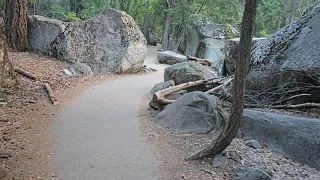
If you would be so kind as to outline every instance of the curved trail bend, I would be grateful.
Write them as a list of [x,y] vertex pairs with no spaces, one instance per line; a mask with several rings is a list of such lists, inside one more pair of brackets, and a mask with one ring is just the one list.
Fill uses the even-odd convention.
[[72,102],[60,116],[62,122],[58,126],[54,128],[55,134],[58,134],[57,143],[57,149],[54,164],[58,171],[59,179],[74,180],[107,180],[157,180],[162,178],[158,170],[158,163],[151,150],[150,146],[139,130],[138,110],[141,97],[145,94],[157,83],[163,81],[163,73],[164,65],[159,65],[154,63],[157,51],[156,47],[149,47],[148,52],[148,56],[145,63],[148,67],[153,67],[159,70],[154,73],[125,77],[99,85],[92,87],[80,95],[77,99]]

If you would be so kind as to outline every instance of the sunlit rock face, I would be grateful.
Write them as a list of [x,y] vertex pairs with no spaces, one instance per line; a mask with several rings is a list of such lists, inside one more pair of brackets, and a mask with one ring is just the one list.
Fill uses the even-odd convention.
[[142,67],[147,54],[147,43],[139,28],[131,17],[124,12],[112,9],[107,9],[96,16],[86,21],[80,22],[64,22],[39,16],[30,16],[28,24],[28,36],[30,47],[32,51],[55,57],[73,63],[82,63],[89,66],[95,74],[118,73],[129,73],[139,71]]

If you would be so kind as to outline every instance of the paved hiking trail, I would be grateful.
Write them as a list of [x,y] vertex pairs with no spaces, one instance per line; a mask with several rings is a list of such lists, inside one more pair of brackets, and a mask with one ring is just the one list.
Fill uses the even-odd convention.
[[60,115],[62,122],[54,128],[54,133],[57,134],[57,146],[54,164],[58,172],[58,179],[75,180],[155,180],[163,179],[158,171],[158,163],[155,157],[151,151],[150,145],[139,130],[138,110],[141,97],[145,94],[157,83],[163,81],[163,72],[164,66],[154,63],[157,51],[157,47],[149,47],[148,54],[145,64],[149,67],[157,68],[158,72],[139,75],[128,76],[92,87],[83,93],[70,104],[66,107],[65,111]]

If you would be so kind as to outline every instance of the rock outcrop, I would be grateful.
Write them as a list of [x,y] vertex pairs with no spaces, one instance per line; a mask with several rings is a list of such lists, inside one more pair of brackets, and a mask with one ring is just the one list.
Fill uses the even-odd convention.
[[145,39],[139,28],[128,14],[114,9],[107,9],[93,18],[86,21],[76,23],[70,22],[64,22],[39,16],[30,16],[28,22],[28,36],[30,47],[32,51],[55,57],[72,63],[78,62],[88,65],[94,73],[100,74],[113,73],[129,73],[139,71],[142,67],[147,54],[147,44]]
[[[320,53],[319,49],[320,35],[320,7],[311,13],[302,17],[298,20],[286,26],[265,40],[258,43],[252,54],[252,59],[251,70],[248,76],[248,89],[258,90],[263,89],[290,87],[298,87],[304,84],[309,84],[319,86],[320,70]],[[315,95],[311,100],[320,102],[320,96],[317,100]],[[319,91],[309,92],[311,94],[319,93]]]
[[177,133],[207,133],[214,129],[220,128],[222,122],[227,119],[226,113],[222,107],[221,101],[217,97],[201,92],[192,92],[184,95],[179,98],[173,103],[168,105],[164,110],[157,114],[157,115],[153,121],[154,122],[164,128],[167,128],[171,131]]
[[185,62],[187,61],[187,57],[183,55],[176,53],[172,51],[164,51],[162,52],[158,52],[157,57],[159,63],[165,63],[171,65],[179,63]]
[[216,75],[211,72],[210,72],[208,68],[198,63],[194,62],[183,62],[185,63],[181,63],[170,66],[165,68],[164,77],[164,81],[173,80],[174,80],[176,86],[177,85],[193,81],[209,79],[216,77]]
[[[230,39],[226,40],[226,42],[224,48],[225,59],[224,60],[224,69],[222,74],[225,75],[232,75],[234,74],[235,62],[238,60],[239,56],[239,48],[240,38],[232,38],[234,39]],[[266,39],[267,38],[253,38],[252,41],[252,49],[254,50],[259,41],[262,41]]]
[[244,112],[242,121],[240,127],[242,134],[247,138],[251,138],[257,140],[262,143],[267,145],[268,148],[281,154],[284,156],[302,163],[307,164],[320,170],[320,156],[319,152],[320,148],[320,119],[305,118],[271,113],[255,111],[251,110],[245,110]]

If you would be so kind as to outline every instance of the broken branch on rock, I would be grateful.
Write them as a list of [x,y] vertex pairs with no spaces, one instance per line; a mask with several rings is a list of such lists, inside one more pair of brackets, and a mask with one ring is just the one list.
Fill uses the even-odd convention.
[[15,68],[15,70],[17,73],[22,75],[30,79],[35,80],[36,78],[36,76],[32,73],[20,68]]
[[227,86],[228,85],[233,81],[233,78],[234,77],[230,78],[222,84],[205,92],[206,93],[210,94],[217,91],[222,88]]
[[212,62],[211,60],[207,59],[203,59],[192,56],[188,56],[188,60],[197,62],[197,63],[207,66],[211,66]]
[[54,106],[58,105],[58,103],[50,86],[48,83],[45,83],[44,86],[46,89],[50,100]]

